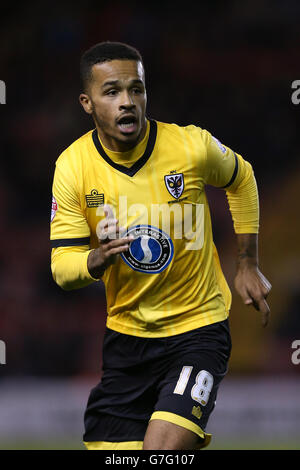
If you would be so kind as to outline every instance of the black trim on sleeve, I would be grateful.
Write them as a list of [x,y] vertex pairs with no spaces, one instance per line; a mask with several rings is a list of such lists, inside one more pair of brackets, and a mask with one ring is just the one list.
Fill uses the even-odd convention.
[[150,126],[149,136],[146,148],[144,154],[129,168],[125,166],[116,163],[112,160],[109,157],[102,146],[97,133],[97,128],[92,133],[92,138],[95,146],[102,158],[111,166],[121,172],[126,174],[131,177],[132,177],[143,167],[150,157],[153,151],[156,140],[157,132],[157,123],[153,120],[149,120]]
[[225,186],[219,187],[223,189],[228,187],[232,184],[233,184],[234,181],[237,175],[238,171],[238,160],[237,155],[233,151],[235,158],[235,168],[232,176],[229,182]]
[[75,246],[80,246],[89,245],[90,243],[90,237],[86,237],[84,238],[62,239],[51,240],[50,242],[52,248],[62,247]]

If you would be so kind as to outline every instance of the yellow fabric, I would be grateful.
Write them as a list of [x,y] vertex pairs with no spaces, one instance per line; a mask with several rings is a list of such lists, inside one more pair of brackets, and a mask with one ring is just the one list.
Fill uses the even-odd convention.
[[87,245],[77,247],[59,247],[52,250],[52,268],[54,280],[62,287],[66,290],[80,288],[84,287],[96,281],[89,273],[87,267],[87,259],[90,252],[91,251]]
[[[137,161],[143,154],[146,148],[147,143],[149,135],[150,128],[149,121],[147,121],[147,127],[145,135],[141,142],[131,150],[126,152],[119,152],[113,151],[104,146],[102,142],[101,143],[107,155],[116,163],[129,167]],[[101,142],[100,138],[99,139]]]
[[143,446],[143,441],[138,441],[118,442],[96,441],[94,442],[84,442],[85,447],[86,445],[87,450],[142,450]]
[[235,233],[239,234],[242,233],[258,233],[259,229],[259,203],[257,186],[253,171],[250,165],[247,164],[244,178],[237,188],[230,188],[226,193],[232,217],[234,225]]
[[164,420],[182,427],[191,431],[198,435],[203,441],[196,448],[202,448],[208,446],[211,440],[211,434],[208,434],[203,431],[200,426],[197,425],[193,422],[174,413],[157,411],[152,414],[150,421],[158,419],[159,420]]
[[[174,255],[169,265],[159,273],[151,274],[134,270],[119,255],[116,263],[107,269],[102,278],[106,288],[107,312],[107,327],[122,333],[142,337],[162,337],[171,336],[226,319],[231,305],[231,293],[222,272],[216,248],[213,242],[210,214],[205,191],[206,184],[222,187],[231,182],[236,166],[236,159],[233,151],[217,142],[208,131],[195,126],[180,127],[176,125],[157,122],[157,134],[155,146],[149,159],[133,177],[114,168],[101,157],[93,141],[91,130],[65,150],[57,160],[53,186],[53,192],[58,208],[51,224],[51,240],[90,238],[90,245],[53,248],[52,253],[52,267],[53,277],[60,286],[66,289],[79,288],[95,281],[88,272],[86,264],[89,250],[98,247],[96,231],[97,225],[105,216],[101,207],[88,207],[86,197],[94,190],[103,195],[105,204],[111,205],[122,227],[129,228],[142,224],[156,226],[168,234],[174,246]],[[251,165],[238,155],[238,171],[234,180],[226,190],[239,233],[255,233],[258,229],[258,200],[254,191],[248,194],[248,187],[253,187],[253,174]],[[186,207],[193,210],[192,231],[196,229],[195,210],[199,207],[203,209],[204,232],[203,245],[190,251],[190,239],[183,237],[175,238],[177,211],[182,214]],[[124,162],[118,152],[107,151],[108,156],[119,163],[134,162],[145,150],[148,138],[147,133],[144,140],[131,153],[127,151]],[[174,174],[183,174],[184,188],[180,197],[176,200],[169,191],[165,182],[165,177]],[[161,214],[171,212],[171,223],[169,229],[161,225]],[[151,210],[155,204],[163,208],[158,219],[153,223]],[[129,214],[121,200],[125,195],[127,208],[135,209]],[[143,206],[132,206],[138,203]],[[183,220],[180,226],[183,231]]]

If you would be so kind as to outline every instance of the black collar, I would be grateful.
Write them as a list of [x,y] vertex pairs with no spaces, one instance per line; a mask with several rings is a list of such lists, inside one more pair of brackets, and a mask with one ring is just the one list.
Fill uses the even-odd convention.
[[135,175],[143,166],[147,162],[151,155],[153,151],[156,140],[157,132],[157,123],[153,120],[149,120],[150,124],[150,128],[148,142],[144,154],[129,168],[125,166],[116,163],[112,160],[109,157],[102,146],[97,133],[97,129],[94,129],[92,136],[94,144],[99,153],[104,160],[110,165],[114,168],[121,172],[126,174],[131,177]]

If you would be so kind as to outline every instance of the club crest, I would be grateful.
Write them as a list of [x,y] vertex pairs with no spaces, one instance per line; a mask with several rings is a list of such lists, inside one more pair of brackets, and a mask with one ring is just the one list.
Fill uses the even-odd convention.
[[176,199],[177,199],[182,195],[184,187],[184,180],[183,175],[184,174],[180,173],[179,174],[175,174],[167,175],[164,176],[165,184],[170,194]]

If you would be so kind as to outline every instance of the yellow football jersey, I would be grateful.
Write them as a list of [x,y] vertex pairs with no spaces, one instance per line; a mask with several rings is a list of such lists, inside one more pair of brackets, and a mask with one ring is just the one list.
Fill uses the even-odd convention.
[[[122,154],[110,151],[103,146],[95,129],[85,134],[64,151],[57,160],[54,178],[51,224],[52,256],[52,272],[57,283],[67,289],[82,287],[95,281],[87,271],[87,258],[90,250],[99,246],[97,235],[100,221],[104,219],[104,206],[109,206],[126,230],[125,235],[134,235],[129,251],[118,256],[115,264],[106,269],[102,279],[106,287],[107,310],[107,327],[119,332],[142,337],[161,337],[173,335],[226,319],[231,305],[231,294],[221,269],[217,252],[213,240],[210,213],[205,191],[206,184],[225,188],[232,197],[247,182],[252,181],[254,207],[248,219],[235,230],[240,233],[258,233],[258,202],[255,181],[251,165],[240,156],[222,144],[207,131],[193,125],[182,127],[177,125],[148,120],[146,137],[132,151]],[[240,209],[238,197],[237,214]]]

